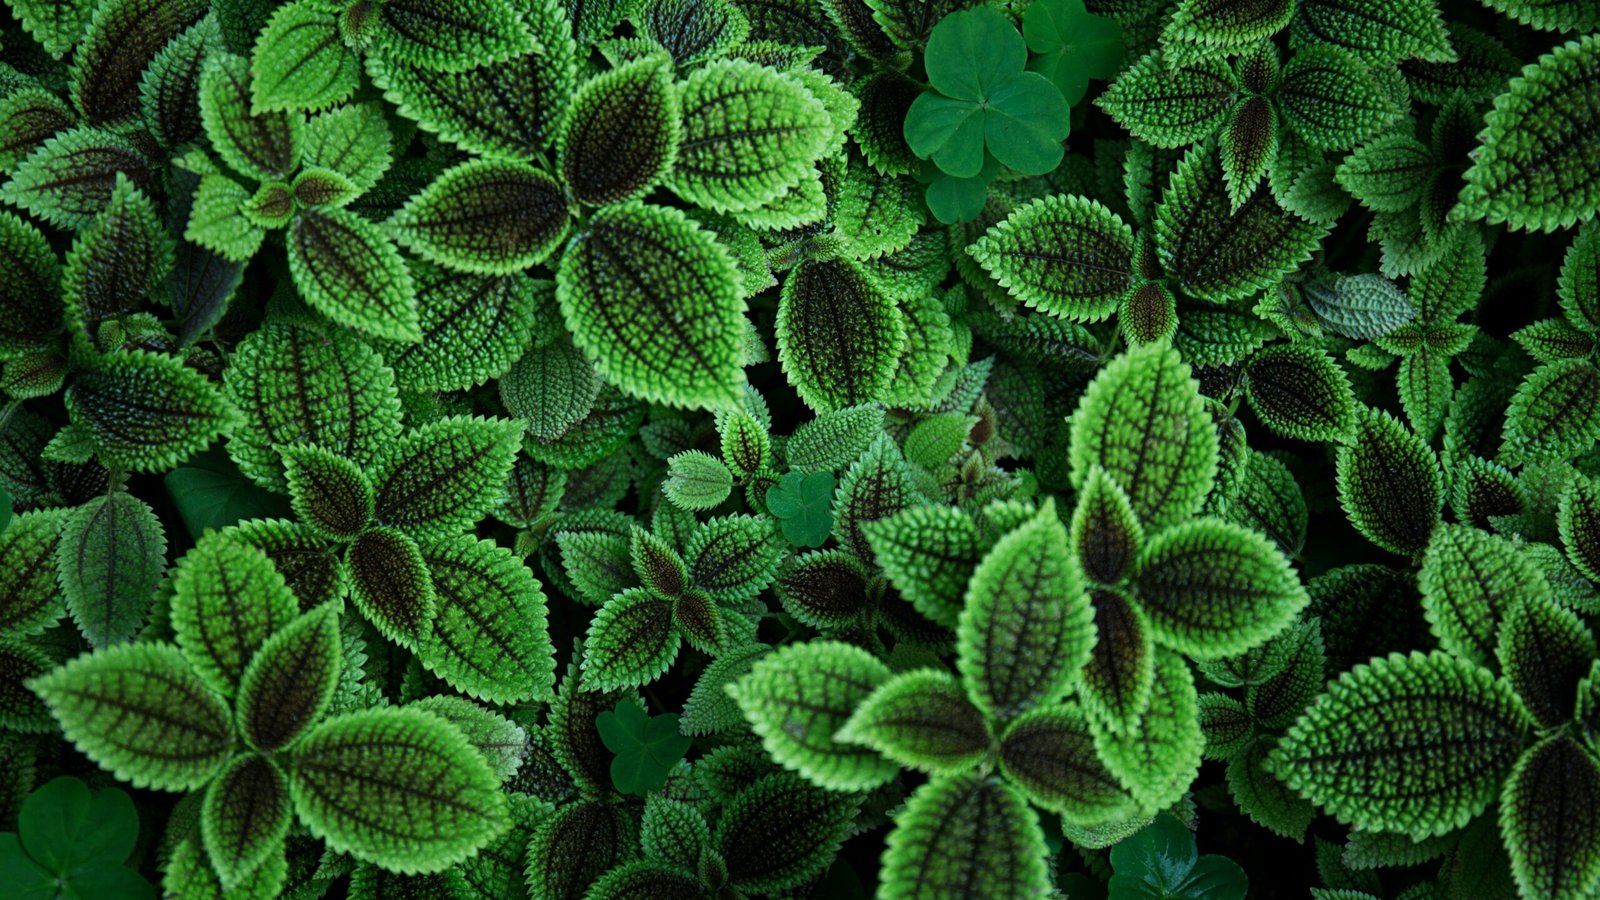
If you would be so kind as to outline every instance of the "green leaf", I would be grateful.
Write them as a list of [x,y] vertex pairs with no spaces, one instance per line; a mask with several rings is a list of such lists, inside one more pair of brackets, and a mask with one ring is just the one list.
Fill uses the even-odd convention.
[[691,73],[680,88],[684,130],[669,184],[683,199],[718,212],[751,211],[771,203],[802,182],[829,143],[833,124],[826,107],[798,78],[742,60],[731,59],[715,61]]
[[86,122],[100,126],[122,123],[138,115],[140,108],[139,86],[141,73],[173,38],[207,14],[209,5],[198,0],[115,0],[99,4],[76,48],[70,76],[71,98]]
[[134,850],[139,828],[138,814],[128,793],[116,788],[107,788],[91,793],[82,780],[61,775],[32,791],[22,803],[16,819],[17,831],[11,837],[19,839],[23,850],[33,861],[57,875],[72,876],[80,868],[121,865]]
[[1002,164],[1026,175],[1044,174],[1059,165],[1068,128],[1069,104],[1046,76],[1023,70],[1027,55],[1023,40],[1009,20],[1000,12],[981,7],[947,14],[932,31],[924,58],[933,90],[916,98],[907,114],[904,132],[908,145],[919,158],[931,158],[947,174],[963,178],[977,175],[983,166],[985,150]]
[[913,507],[862,525],[862,529],[878,565],[890,582],[919,612],[933,621],[951,628],[955,627],[972,570],[981,558],[977,527],[969,515],[954,507],[938,505]]
[[23,513],[15,518],[9,528],[0,534],[0,598],[0,636],[15,637],[41,633],[56,623],[66,612],[65,602],[58,588],[56,558],[64,524],[72,513],[62,508]]
[[201,808],[199,831],[208,857],[222,884],[232,887],[243,882],[275,852],[280,852],[293,819],[287,778],[276,763],[258,755],[244,755],[234,759],[207,788]]
[[1452,62],[1456,56],[1434,0],[1402,0],[1372,9],[1353,9],[1334,0],[1309,0],[1300,8],[1291,33],[1291,42],[1298,47],[1325,44],[1346,49],[1369,61],[1383,61],[1416,58],[1432,62]]
[[432,581],[438,612],[418,641],[417,658],[455,688],[475,698],[496,703],[547,701],[554,686],[554,652],[548,635],[545,594],[530,569],[508,550],[469,535],[424,544],[420,551]]
[[101,463],[135,471],[162,471],[194,455],[235,425],[237,414],[217,386],[176,358],[137,349],[94,356],[76,372],[64,398],[73,422],[83,428]]
[[704,408],[732,405],[743,382],[740,340],[744,308],[733,260],[713,236],[676,209],[629,202],[600,211],[566,251],[557,274],[557,299],[574,341],[595,363],[600,374],[630,396],[674,406]]
[[1583,453],[1592,447],[1600,435],[1600,371],[1588,358],[1558,360],[1538,367],[1518,388],[1506,412],[1502,457],[1510,464],[1569,457]]
[[1575,475],[1560,499],[1557,514],[1557,525],[1567,559],[1587,578],[1595,581],[1600,573],[1600,485],[1581,473]]
[[253,257],[263,242],[266,230],[245,212],[253,200],[250,193],[230,177],[216,173],[208,173],[202,176],[195,194],[183,238],[231,262],[245,263]]
[[442,871],[478,851],[507,826],[507,802],[483,755],[455,728],[437,716],[417,709],[383,708],[355,712],[327,720],[307,734],[292,751],[291,792],[299,819],[334,849],[405,874]]
[[[218,900],[224,897],[224,890],[210,861],[207,857],[199,833],[196,829],[189,838],[177,842],[166,865],[162,885],[163,890],[174,896],[195,897]],[[287,861],[284,852],[276,852],[268,855],[265,861],[234,889],[234,895],[255,900],[265,900],[280,893],[287,878]]]
[[845,550],[836,549],[797,555],[785,565],[776,584],[778,596],[785,610],[803,623],[821,629],[835,629],[847,627],[857,622],[870,607],[869,572],[854,555]]
[[566,339],[558,339],[545,346],[530,349],[501,376],[499,384],[500,397],[508,412],[528,421],[528,433],[537,439],[558,440],[593,412],[603,384],[590,361]]
[[172,268],[174,243],[160,222],[155,205],[124,176],[119,174],[107,206],[89,226],[80,231],[66,259],[62,280],[64,302],[77,327],[92,329],[102,320],[132,312],[164,282]]
[[774,578],[779,564],[787,553],[768,519],[739,515],[713,519],[700,526],[688,540],[683,552],[692,584],[720,602],[739,603],[756,597]]
[[905,320],[893,301],[860,268],[842,259],[803,262],[786,277],[779,303],[776,336],[779,358],[786,376],[809,407],[823,413],[877,401],[886,393],[905,342]]
[[582,202],[600,206],[642,197],[672,169],[682,131],[670,64],[658,55],[624,65],[590,79],[573,94],[558,141],[562,176],[573,197]]
[[755,661],[771,650],[766,644],[751,643],[731,647],[707,665],[697,680],[684,706],[681,728],[683,733],[693,736],[722,733],[744,726],[745,720],[737,704],[725,689],[732,681],[749,672]]
[[73,620],[93,648],[130,641],[147,620],[165,564],[166,537],[160,521],[147,503],[120,490],[97,497],[74,509],[64,521],[55,555],[61,590]]
[[392,160],[392,142],[385,111],[377,102],[348,103],[308,119],[302,135],[302,162],[304,167],[315,167],[330,170],[344,176],[362,193],[372,189],[390,167]]
[[206,56],[224,50],[220,21],[216,14],[208,14],[161,48],[150,61],[140,78],[138,92],[143,123],[161,146],[176,147],[201,136],[203,131],[198,99],[200,78]]
[[1337,448],[1336,473],[1339,501],[1352,525],[1376,545],[1399,555],[1413,555],[1425,549],[1439,519],[1443,504],[1442,478],[1434,452],[1419,438],[1387,413],[1373,410],[1359,417],[1351,441]]
[[1441,647],[1465,659],[1487,666],[1495,660],[1496,636],[1508,614],[1526,598],[1551,599],[1548,584],[1531,559],[1523,555],[1509,541],[1468,526],[1447,524],[1439,526],[1427,548],[1418,577],[1423,596],[1423,611]]
[[1134,242],[1132,232],[1117,215],[1089,198],[1056,195],[1021,206],[969,248],[969,252],[1010,294],[1029,306],[1049,314],[1084,322],[1100,321],[1110,316],[1132,283]]
[[480,274],[515,274],[543,260],[565,236],[568,223],[567,202],[555,180],[529,165],[511,161],[473,160],[449,169],[409,201],[391,221],[398,240],[425,259],[453,269]]
[[345,555],[345,564],[351,578],[351,595],[355,605],[381,634],[403,647],[414,649],[427,630],[438,609],[431,577],[416,542],[399,529],[379,527],[366,530],[350,544]]
[[1123,591],[1109,588],[1091,590],[1096,637],[1092,652],[1083,672],[1079,695],[1082,703],[1100,725],[1114,731],[1121,732],[1136,726],[1142,712],[1148,704],[1154,677],[1155,649],[1150,621],[1142,607]]
[[1222,59],[1203,59],[1175,65],[1158,49],[1147,54],[1121,73],[1096,103],[1136,138],[1159,147],[1173,149],[1201,141],[1222,126],[1239,97],[1240,86],[1232,70]]
[[683,65],[722,55],[745,41],[750,31],[749,20],[740,8],[724,0],[668,0],[638,8],[635,13],[636,22],[651,39],[668,50],[674,62]]
[[89,758],[132,786],[186,792],[206,785],[222,766],[235,743],[230,713],[222,698],[209,689],[194,673],[178,649],[167,644],[129,644],[86,654],[29,683],[61,724],[65,736]]
[[1577,614],[1559,605],[1545,592],[1531,592],[1508,609],[1498,637],[1497,656],[1504,675],[1532,715],[1544,727],[1555,728],[1570,720],[1577,701],[1580,682],[1588,675],[1596,654],[1595,638]]
[[889,782],[900,769],[870,749],[840,744],[832,738],[872,690],[892,677],[889,668],[863,649],[834,641],[814,641],[786,646],[758,660],[750,670],[727,688],[773,760],[819,785],[835,790],[865,790]]
[[784,454],[792,468],[803,471],[824,469],[834,471],[845,467],[859,457],[882,431],[884,422],[883,406],[868,403],[818,414],[815,418],[798,426],[785,445]]
[[[1358,340],[1371,340],[1391,333],[1413,319],[1418,312],[1406,294],[1387,278],[1376,272],[1357,275],[1333,275],[1308,281],[1303,284],[1304,296],[1324,326],[1341,335]],[[1414,279],[1413,288],[1419,287]]]
[[522,427],[516,420],[453,416],[422,425],[389,446],[376,465],[372,477],[375,487],[375,521],[419,534],[448,534],[467,529],[484,516],[502,491],[515,458]]
[[984,715],[968,701],[957,678],[942,670],[922,669],[898,675],[878,687],[857,708],[835,737],[839,741],[871,747],[898,763],[932,773],[956,774],[974,768],[990,751],[991,738]]
[[1047,0],[1030,4],[1022,17],[1023,36],[1031,53],[1027,69],[1043,75],[1060,91],[1069,105],[1075,105],[1086,93],[1089,79],[1105,79],[1116,73],[1123,63],[1122,27],[1114,17],[1088,14],[1081,0]]
[[62,325],[62,306],[59,298],[60,267],[47,239],[35,226],[9,212],[0,211],[0,349],[8,352],[49,347]]
[[663,484],[663,491],[668,500],[678,507],[687,510],[706,510],[714,508],[724,502],[732,492],[733,475],[721,460],[704,451],[687,450],[673,455],[667,461],[667,476]]
[[1251,407],[1269,429],[1281,435],[1307,441],[1332,442],[1346,437],[1355,426],[1359,406],[1346,374],[1325,351],[1307,344],[1289,343],[1267,347],[1252,356],[1245,367],[1245,390]]
[[1131,349],[1105,366],[1087,388],[1071,421],[1070,461],[1073,485],[1081,488],[1093,466],[1099,465],[1127,494],[1136,514],[1147,530],[1190,518],[1199,510],[1211,488],[1216,468],[1218,440],[1215,427],[1202,402],[1199,387],[1177,351],[1154,344]]
[[251,658],[240,679],[236,715],[239,732],[254,748],[269,753],[287,747],[319,721],[334,699],[340,680],[342,654],[339,613],[334,605],[326,604],[295,618],[271,635]]
[[[788,890],[818,878],[834,858],[842,840],[849,834],[859,804],[852,798],[817,787],[790,773],[776,773],[764,777],[735,794],[722,811],[712,840],[726,864],[729,883],[742,891],[765,893]],[[779,842],[772,839],[778,833],[784,836]]]
[[41,44],[49,54],[59,60],[78,43],[96,8],[96,3],[84,0],[15,0],[9,4],[23,30]]
[[308,0],[298,0],[278,7],[257,38],[251,58],[252,108],[261,111],[300,109],[315,110],[330,107],[343,101],[359,86],[360,64],[358,55],[344,44],[339,33],[337,16]]
[[677,656],[681,642],[673,620],[673,603],[658,598],[642,588],[628,588],[607,601],[595,615],[584,642],[583,669],[585,687],[590,690],[605,691],[647,684],[664,674]]
[[310,444],[280,446],[294,510],[301,520],[331,539],[352,539],[371,522],[374,511],[374,490],[361,468],[351,460]]
[[1056,516],[1052,503],[1046,503],[1038,513],[1000,539],[981,561],[972,576],[957,630],[957,665],[971,699],[987,715],[1003,723],[1031,707],[1056,701],[1074,684],[1093,647],[1093,611],[1068,547],[1066,529]]
[[1339,183],[1367,208],[1383,212],[1402,212],[1413,207],[1420,201],[1428,179],[1436,167],[1430,149],[1408,133],[1397,131],[1376,138],[1364,144],[1347,158],[1338,168],[1335,176]]
[[228,451],[243,473],[262,486],[283,493],[289,492],[277,446],[310,443],[369,467],[401,434],[401,412],[392,373],[378,354],[342,330],[321,331],[310,327],[268,322],[238,345],[223,378],[226,397],[244,413],[244,420],[228,442]]
[[303,117],[293,112],[253,111],[250,63],[243,57],[226,52],[208,56],[200,78],[199,100],[202,123],[212,147],[225,163],[239,173],[260,182],[285,179],[296,169],[301,157],[301,132],[304,126]]
[[1171,813],[1162,813],[1136,833],[1118,842],[1111,850],[1111,864],[1114,871],[1109,886],[1116,896],[1135,900],[1167,898],[1205,898],[1209,900],[1243,900],[1248,887],[1247,875],[1236,863],[1226,857],[1216,855],[1198,856],[1194,837],[1183,823]]
[[880,892],[885,896],[930,900],[967,894],[972,885],[984,885],[983,891],[998,896],[1045,896],[1051,891],[1046,862],[1048,850],[1036,816],[1018,789],[999,779],[974,773],[956,776],[936,776],[915,791],[895,818],[895,827],[889,833],[880,871]]
[[149,189],[151,180],[150,164],[144,153],[129,139],[112,132],[90,127],[79,127],[58,134],[48,139],[12,172],[12,177],[0,190],[0,197],[61,229],[77,229],[89,225],[108,203],[121,172],[141,189]]
[[397,383],[404,389],[423,391],[462,390],[505,376],[527,349],[531,335],[525,325],[547,310],[541,298],[550,296],[536,281],[519,275],[496,277],[463,274],[420,262],[410,266],[416,284],[422,340],[415,343],[384,343],[383,357],[394,370]]
[[1148,703],[1140,712],[1138,729],[1119,733],[1108,730],[1096,730],[1094,742],[1100,760],[1141,805],[1145,813],[1169,806],[1181,799],[1198,773],[1204,741],[1197,712],[1197,697],[1191,672],[1182,658],[1172,653],[1160,652],[1155,656],[1154,677]]
[[[458,72],[442,72],[368,59],[368,68],[400,115],[417,122],[421,128],[467,151],[490,156],[532,159],[545,150],[551,141],[575,80],[575,49],[566,15],[542,12],[530,15],[544,49]],[[545,10],[560,9],[555,3],[545,4]]]
[[[1279,835],[1298,841],[1304,840],[1305,832],[1317,814],[1312,804],[1288,790],[1277,778],[1265,769],[1264,763],[1274,743],[1271,739],[1259,738],[1252,741],[1229,762],[1227,776],[1229,790],[1242,810],[1256,823]],[[1352,835],[1366,833],[1352,831]]]
[[1575,327],[1591,332],[1600,330],[1600,227],[1582,227],[1564,256],[1557,288],[1561,308],[1567,319]]
[[1133,810],[1127,792],[1101,762],[1095,750],[1093,732],[1086,717],[1076,706],[1060,704],[1036,708],[1020,716],[1008,726],[1001,740],[998,754],[1001,771],[1034,803],[1062,814],[1065,821],[1085,827],[1127,817]]
[[616,754],[610,769],[612,784],[622,793],[644,795],[660,790],[666,784],[672,768],[682,760],[692,740],[679,733],[677,714],[650,716],[635,701],[623,699],[616,704],[615,709],[600,712],[594,723],[607,749]]
[[1490,224],[1505,223],[1510,229],[1548,231],[1569,227],[1591,216],[1600,206],[1600,178],[1589,136],[1593,134],[1592,110],[1598,102],[1595,72],[1600,69],[1600,37],[1591,35],[1556,47],[1510,81],[1505,92],[1497,96],[1465,177],[1466,185],[1460,192],[1461,212],[1469,219],[1483,218]]
[[796,547],[820,547],[825,543],[833,528],[834,518],[832,509],[835,483],[831,474],[825,471],[808,473],[792,472],[785,474],[777,483],[768,488],[764,497],[768,511],[778,518],[784,537]]
[[1177,286],[1196,298],[1219,303],[1247,298],[1273,286],[1311,257],[1326,229],[1294,216],[1280,206],[1267,185],[1259,185],[1236,205],[1218,152],[1210,143],[1193,148],[1177,166],[1157,208],[1156,235],[1157,255]]
[[370,13],[377,19],[374,35],[375,48],[384,59],[425,69],[449,72],[472,68],[483,63],[499,62],[534,49],[538,43],[516,7],[490,0],[389,0]]
[[378,226],[343,209],[309,209],[299,212],[290,223],[286,237],[290,273],[305,302],[334,322],[386,340],[418,341],[421,337],[414,282],[399,251]]
[[601,875],[631,854],[634,839],[632,818],[622,807],[600,801],[582,801],[563,805],[539,823],[527,848],[528,885],[534,895],[549,897],[580,897],[601,879]]
[[249,662],[267,638],[289,623],[299,612],[298,600],[265,552],[228,534],[207,534],[174,568],[169,618],[177,643],[197,675],[219,694],[231,698]]
[[841,478],[834,503],[836,518],[833,534],[843,544],[863,559],[871,558],[872,551],[862,530],[866,523],[880,519],[922,502],[915,484],[915,477],[893,441],[886,435],[880,435]]
[[1295,4],[1279,0],[1256,2],[1249,0],[1226,0],[1222,2],[1202,2],[1198,0],[1186,0],[1178,4],[1161,34],[1161,44],[1165,51],[1175,62],[1241,52],[1281,31],[1289,23],[1295,12]]
[[1528,897],[1577,898],[1592,894],[1600,884],[1600,852],[1596,851],[1600,825],[1595,803],[1600,800],[1600,763],[1591,751],[1565,735],[1555,735],[1533,747],[1519,759],[1501,794],[1500,827],[1520,893]]
[[1466,824],[1497,797],[1502,782],[1515,763],[1532,722],[1508,687],[1479,666],[1440,652],[1373,659],[1340,677],[1309,707],[1269,758],[1269,766],[1287,785],[1340,819],[1362,829],[1405,832],[1415,839],[1447,833]]
[[1328,44],[1319,43],[1300,48],[1284,65],[1276,94],[1277,104],[1286,125],[1315,148],[1327,150],[1349,150],[1374,135],[1396,115],[1396,109],[1368,66],[1352,54]]

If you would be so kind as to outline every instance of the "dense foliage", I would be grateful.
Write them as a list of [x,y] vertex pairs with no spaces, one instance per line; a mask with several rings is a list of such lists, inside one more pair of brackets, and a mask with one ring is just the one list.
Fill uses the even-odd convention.
[[0,806],[0,889],[31,897],[315,898],[1072,897],[1584,898],[1600,887],[1600,273],[1600,4],[1578,0],[9,0],[0,22]]

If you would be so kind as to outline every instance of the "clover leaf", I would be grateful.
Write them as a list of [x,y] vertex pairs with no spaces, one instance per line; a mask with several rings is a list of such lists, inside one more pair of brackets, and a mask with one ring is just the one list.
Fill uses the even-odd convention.
[[603,711],[596,717],[596,726],[606,747],[615,754],[610,770],[613,784],[619,792],[644,795],[664,787],[670,770],[683,758],[691,743],[691,738],[680,734],[677,713],[651,717],[634,701],[625,699],[618,702],[614,711]]
[[1021,35],[1005,16],[992,8],[982,7],[948,15],[933,29],[924,57],[931,89],[918,96],[909,109],[903,130],[909,147],[921,159],[931,159],[944,173],[960,178],[976,178],[984,169],[985,149],[1001,163],[1025,175],[1039,175],[1054,169],[1063,159],[1062,143],[1069,131],[1070,105],[1044,75],[1027,71],[1027,49]]
[[1239,865],[1225,856],[1215,855],[1198,856],[1194,836],[1182,822],[1170,813],[1162,813],[1143,829],[1115,845],[1110,852],[1114,872],[1109,884],[1110,897],[1116,900],[1237,900],[1243,900],[1248,886],[1247,876]]
[[1023,33],[1028,49],[1035,53],[1026,68],[1047,78],[1061,93],[1069,105],[1076,104],[1086,93],[1089,79],[1107,79],[1120,69],[1124,51],[1121,25],[1113,19],[1088,13],[1082,0],[1038,0],[1027,8],[1022,21]]
[[93,897],[154,898],[153,887],[134,871],[122,865],[134,848],[140,823],[132,801],[122,790],[111,788],[92,794],[81,779],[61,776],[38,788],[25,800],[19,815],[17,832],[0,833],[0,881],[7,895],[22,898],[89,898]]
[[779,519],[784,537],[797,547],[820,547],[827,539],[833,527],[832,503],[835,481],[831,473],[823,471],[809,473],[791,472],[783,476],[778,483],[766,489],[766,501],[768,510]]

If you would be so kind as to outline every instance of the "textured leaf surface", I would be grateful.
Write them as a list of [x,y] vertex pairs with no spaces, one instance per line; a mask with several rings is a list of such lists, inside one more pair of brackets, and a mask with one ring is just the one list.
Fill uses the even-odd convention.
[[435,715],[413,709],[386,708],[356,712],[325,721],[294,747],[291,792],[300,819],[330,846],[401,872],[437,872],[462,860],[492,840],[507,823],[506,801],[483,755],[456,729]]
[[798,772],[810,782],[836,790],[863,790],[888,782],[900,769],[868,748],[837,743],[833,737],[868,695],[892,676],[887,666],[862,649],[834,641],[815,641],[788,646],[758,660],[749,672],[727,687],[774,762]]
[[576,200],[596,205],[605,205],[643,196],[672,168],[681,132],[677,95],[673,87],[670,67],[659,56],[630,63],[600,75],[581,86],[572,99],[559,141],[562,176]]
[[1600,203],[1600,178],[1596,174],[1596,133],[1593,122],[1598,92],[1596,72],[1600,70],[1600,37],[1591,36],[1560,45],[1524,70],[1495,101],[1481,138],[1483,142],[1466,174],[1467,185],[1461,192],[1462,208],[1471,218],[1483,217],[1491,224],[1506,223],[1510,228],[1548,231],[1569,226],[1592,215]]
[[128,642],[147,621],[165,565],[166,536],[160,521],[147,503],[125,492],[119,491],[95,498],[72,511],[64,521],[55,555],[61,590],[72,618],[91,646],[100,647]]
[[832,123],[825,106],[795,78],[743,60],[722,60],[693,71],[681,87],[683,134],[671,179],[672,188],[687,200],[719,212],[758,209],[798,184],[827,144]]
[[979,240],[968,252],[1014,296],[1040,311],[1078,321],[1097,321],[1108,317],[1129,286],[1133,268],[1133,233],[1117,215],[1095,201],[1079,196],[1053,196],[1018,209]]
[[176,640],[197,675],[222,696],[232,697],[248,664],[267,638],[290,622],[299,613],[298,601],[269,557],[262,550],[228,535],[205,536],[174,568],[170,620]]
[[528,165],[508,161],[474,160],[449,169],[397,212],[392,223],[401,242],[430,261],[449,268],[480,274],[515,274],[543,260],[566,233],[568,221],[567,202],[554,179]]
[[248,755],[235,758],[207,788],[202,802],[200,832],[207,855],[221,882],[231,886],[246,880],[275,851],[281,853],[281,846],[293,819],[287,779],[277,765],[263,757]]
[[339,617],[334,606],[325,605],[297,618],[271,635],[254,655],[241,678],[236,713],[240,733],[255,748],[270,752],[287,746],[313,726],[328,709],[339,686],[342,652]]
[[1479,666],[1439,653],[1407,656],[1396,654],[1357,667],[1337,680],[1309,707],[1271,757],[1273,770],[1291,787],[1336,816],[1363,829],[1405,832],[1418,839],[1460,828],[1498,796],[1502,779],[1512,770],[1531,722],[1509,689]]
[[83,656],[29,684],[50,707],[66,735],[85,755],[133,786],[181,792],[205,785],[225,762],[233,744],[233,730],[227,705],[196,676],[179,650],[166,644],[123,645]]
[[289,268],[295,284],[308,304],[332,321],[383,339],[415,342],[421,338],[414,283],[400,253],[377,226],[344,209],[305,210],[292,220],[285,240],[289,250]]
[[1017,718],[1007,729],[1001,741],[999,755],[1001,770],[1033,803],[1062,813],[1066,821],[1087,827],[1125,816],[1133,811],[1126,790],[1101,761],[1095,749],[1093,731],[1088,719],[1075,706],[1063,705],[1037,708]]
[[786,375],[809,407],[824,413],[880,400],[886,391],[905,340],[904,317],[894,303],[862,270],[842,259],[801,263],[784,282],[776,328],[778,354]]
[[1070,456],[1073,482],[1082,485],[1092,466],[1098,465],[1126,492],[1141,522],[1149,529],[1188,518],[1197,512],[1211,488],[1216,466],[1218,441],[1214,425],[1206,412],[1197,385],[1178,352],[1154,345],[1129,350],[1101,370],[1084,394],[1077,411],[1072,415]]
[[161,471],[192,456],[234,425],[237,414],[214,383],[172,357],[136,350],[99,356],[76,374],[66,393],[66,404],[74,422],[84,427],[101,462],[137,471]]
[[1088,658],[1093,643],[1093,612],[1067,544],[1067,532],[1049,503],[1040,512],[999,540],[974,570],[957,630],[957,665],[971,699],[982,711],[1000,721],[1007,721],[1027,709],[1059,699],[1074,682]]
[[1045,862],[1047,851],[1037,818],[1017,789],[996,778],[972,774],[934,778],[916,791],[899,814],[888,837],[880,877],[884,896],[923,899],[963,895],[972,885],[983,884],[985,890],[1008,896],[1027,896],[1048,894],[1049,882]]
[[662,675],[676,658],[681,641],[673,623],[673,605],[640,588],[630,588],[618,594],[605,603],[595,616],[585,640],[583,667],[585,684],[592,690],[602,691],[647,684]]
[[683,407],[730,406],[742,382],[740,332],[744,306],[733,261],[711,234],[674,209],[633,203],[607,208],[594,217],[563,258],[557,276],[557,298],[575,342],[595,363],[602,376],[632,397]]
[[522,426],[517,421],[459,416],[441,419],[418,428],[388,448],[372,475],[376,487],[375,516],[378,523],[424,534],[448,533],[463,530],[483,517],[507,481],[517,448]]
[[1310,441],[1338,441],[1354,427],[1358,408],[1356,398],[1342,369],[1326,353],[1304,345],[1281,344],[1266,348],[1251,357],[1247,367],[1246,394],[1252,408],[1270,429],[1282,435]]
[[1600,763],[1591,752],[1569,737],[1554,735],[1532,748],[1520,759],[1508,779],[1501,799],[1500,826],[1518,886],[1524,895],[1556,898],[1581,897],[1593,893],[1600,880],[1599,819],[1595,802],[1600,801]]
[[990,736],[983,714],[967,700],[960,682],[945,671],[926,669],[901,674],[880,686],[860,704],[836,736],[838,740],[872,747],[898,763],[935,773],[957,773],[974,767],[989,750]]
[[1534,563],[1505,539],[1464,525],[1442,524],[1428,545],[1418,577],[1423,595],[1423,610],[1441,647],[1465,659],[1487,666],[1495,660],[1496,636],[1508,612],[1528,598],[1550,599],[1549,587]]
[[1372,542],[1392,552],[1404,555],[1419,553],[1427,545],[1443,506],[1442,477],[1433,450],[1386,412],[1371,411],[1359,418],[1352,441],[1338,448],[1336,471],[1340,502],[1352,524]]
[[1186,662],[1175,654],[1163,652],[1157,656],[1149,702],[1140,714],[1140,730],[1120,734],[1106,730],[1096,732],[1095,745],[1102,762],[1147,810],[1165,807],[1181,798],[1198,774],[1204,740],[1197,714],[1197,698],[1193,677]]

